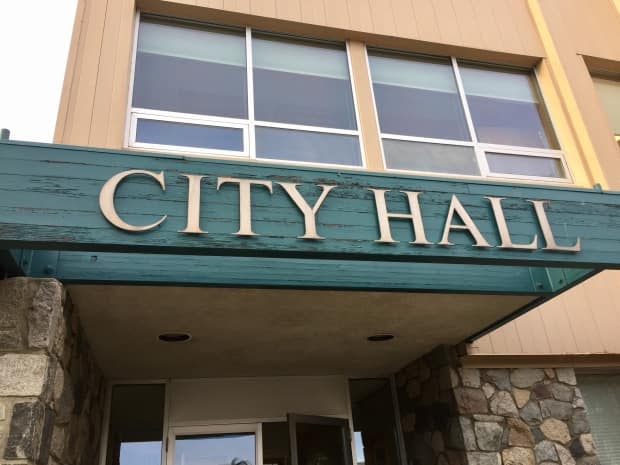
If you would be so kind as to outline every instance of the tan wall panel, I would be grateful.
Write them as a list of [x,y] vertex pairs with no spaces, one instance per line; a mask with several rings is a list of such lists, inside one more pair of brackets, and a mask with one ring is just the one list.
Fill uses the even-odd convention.
[[395,33],[400,36],[407,37],[418,37],[419,35],[412,3],[410,0],[392,0],[393,13],[395,24]]
[[122,18],[123,2],[118,0],[110,0],[105,13],[105,19],[99,61],[97,80],[95,85],[90,132],[88,140],[89,145],[101,147],[106,144],[111,111],[110,104],[115,84],[115,66],[120,29]]
[[605,271],[591,278],[582,284],[566,292],[547,303],[507,324],[474,342],[469,352],[476,355],[492,354],[497,355],[543,355],[613,353],[620,354],[620,276],[620,271]]
[[276,0],[275,5],[277,17],[281,19],[293,21],[301,21],[301,11],[300,0]]
[[384,165],[382,155],[381,143],[373,99],[365,45],[360,42],[351,41],[349,44],[349,53],[353,82],[357,103],[357,107],[365,159],[367,168],[373,171],[384,171]]
[[306,0],[301,2],[301,11],[302,21],[305,22],[319,24],[324,24],[326,19],[325,14],[325,8],[322,0]]
[[369,0],[346,0],[351,23],[357,25],[365,30],[374,31],[374,26]]
[[441,40],[440,31],[434,9],[432,0],[415,0],[413,3],[414,13],[416,18],[416,22],[418,33],[418,38],[431,42],[440,42]]
[[93,105],[98,74],[107,2],[106,0],[102,0],[97,2],[87,1],[83,17],[84,21],[80,30],[79,41],[76,61],[67,109],[66,123],[61,138],[58,142],[69,143],[79,145],[88,145],[93,111]]
[[112,80],[113,84],[109,108],[110,114],[107,135],[104,145],[107,147],[117,147],[119,140],[123,141],[126,127],[126,114],[129,98],[129,94],[131,70],[131,62],[133,51],[134,34],[135,24],[135,0],[122,0],[122,9],[121,18],[116,45],[115,63]]
[[[376,0],[370,0],[370,10],[372,15],[373,31],[378,34],[392,35],[396,35],[396,24],[394,18],[394,12],[392,3],[388,0],[385,0],[381,2],[377,2]],[[364,3],[364,0],[358,0],[357,3]]]
[[245,12],[249,11],[250,7],[250,0],[224,0],[223,8],[235,12]]
[[483,42],[483,38],[481,30],[482,29],[476,16],[472,14],[473,9],[471,0],[452,0],[452,5],[454,9],[456,17],[459,19],[459,29],[463,43],[470,44],[479,44]]
[[563,8],[563,0],[538,0],[573,93],[594,151],[604,173],[609,187],[613,189],[620,189],[620,150],[613,139],[611,129],[591,79],[590,71],[584,60],[584,55],[619,63],[620,59],[620,16],[611,0],[592,1],[588,0],[574,0],[570,2],[571,8]]

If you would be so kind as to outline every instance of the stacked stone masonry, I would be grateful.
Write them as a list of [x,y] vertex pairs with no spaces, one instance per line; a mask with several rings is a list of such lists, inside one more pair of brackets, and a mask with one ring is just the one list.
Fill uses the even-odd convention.
[[105,395],[105,382],[81,331],[77,314],[61,283],[51,279],[12,278],[0,281],[0,465],[91,465],[96,463]]
[[396,375],[403,430],[409,465],[599,465],[584,403],[572,369],[480,369],[459,367],[457,353],[451,348],[442,346],[407,366]]

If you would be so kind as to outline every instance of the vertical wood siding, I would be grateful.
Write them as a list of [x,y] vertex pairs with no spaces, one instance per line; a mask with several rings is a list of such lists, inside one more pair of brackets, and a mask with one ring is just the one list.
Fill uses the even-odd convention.
[[618,284],[620,280],[620,271],[605,271],[545,304],[483,337],[476,341],[471,348],[472,354],[491,354],[514,355],[596,353],[620,353],[620,292]]
[[[155,5],[181,17],[187,10],[178,12],[180,8],[201,7],[208,9],[203,15],[222,13],[238,13],[242,24],[249,18],[275,20],[288,24],[293,31],[298,24],[306,34],[309,27],[342,29],[342,37],[364,34],[374,34],[387,37],[534,57],[543,55],[543,50],[525,0],[145,0],[137,3]],[[67,82],[59,115],[55,141],[62,143],[120,148],[123,144],[131,60],[133,28],[133,12],[136,8],[136,0],[80,0],[80,20],[76,22],[72,54],[68,67]]]

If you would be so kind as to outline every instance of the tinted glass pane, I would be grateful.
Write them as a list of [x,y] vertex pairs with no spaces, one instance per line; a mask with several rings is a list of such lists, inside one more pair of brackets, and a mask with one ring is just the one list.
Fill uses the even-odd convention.
[[361,166],[361,155],[358,136],[353,136],[303,131],[299,131],[262,127],[256,127],[256,153],[258,158],[337,164]]
[[508,145],[544,148],[558,148],[558,144],[552,129],[544,106],[540,100],[533,78],[529,73],[499,69],[491,69],[461,64],[460,70],[471,114],[478,139],[482,142]]
[[480,175],[473,147],[459,146],[383,139],[383,145],[387,168],[419,171],[473,175]]
[[620,135],[620,81],[598,78],[594,78],[593,80],[600,97],[601,102],[608,116],[612,130],[616,135]]
[[198,148],[239,151],[243,151],[243,130],[239,128],[232,128],[173,122],[144,119],[137,119],[136,142]]
[[163,429],[163,420],[165,389],[164,385],[149,384],[151,385],[118,385],[113,387],[111,403],[110,422],[106,458],[106,465],[158,465],[161,461]]
[[247,93],[245,55],[245,37],[243,33],[170,24],[148,21],[142,21],[139,30],[132,105],[136,107],[196,114],[243,118],[247,118]]
[[397,465],[401,464],[397,440],[394,406],[390,385],[388,379],[358,379],[349,382],[354,431],[357,465]]
[[175,465],[255,465],[255,435],[251,433],[189,435],[177,436],[175,442]]
[[563,167],[561,161],[556,158],[547,158],[543,157],[519,155],[495,153],[486,153],[487,162],[489,166],[490,171],[496,173],[543,177],[564,178],[565,176]]
[[372,53],[369,57],[375,100],[382,133],[459,140],[469,140],[470,138],[451,64],[447,61],[419,59],[389,56]]
[[287,422],[269,422],[267,423],[262,423],[262,436],[263,458],[263,465],[283,465],[291,463],[290,456],[289,431],[289,427]]
[[297,433],[297,443],[298,463],[301,465],[346,465],[345,458],[345,450],[343,442],[343,432],[342,427],[335,425],[316,424],[304,423],[297,423],[296,431]]
[[601,465],[617,465],[620,461],[620,375],[616,374],[610,375],[588,375],[584,374],[578,376],[579,386],[584,398],[597,451],[597,455]]
[[255,113],[256,120],[335,128],[356,129],[356,122],[346,51],[342,48],[304,42],[280,40],[266,37],[253,37],[253,70]]

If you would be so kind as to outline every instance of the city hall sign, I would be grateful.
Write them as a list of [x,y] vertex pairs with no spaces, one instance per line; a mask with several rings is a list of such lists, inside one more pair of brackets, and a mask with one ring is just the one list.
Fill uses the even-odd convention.
[[[376,187],[344,186],[336,184],[309,183],[319,194],[311,201],[298,190],[302,183],[249,178],[180,173],[179,177],[186,181],[184,213],[184,227],[176,230],[179,235],[207,235],[208,231],[201,226],[203,197],[207,196],[207,202],[217,202],[223,186],[235,188],[235,210],[238,206],[238,231],[229,233],[241,237],[261,236],[253,228],[253,192],[264,191],[275,201],[277,196],[288,198],[287,222],[280,220],[282,224],[303,220],[303,234],[293,236],[302,241],[318,241],[331,239],[327,233],[318,234],[317,217],[328,200],[337,195],[339,190],[346,188],[348,195],[339,199],[343,203],[341,211],[347,210],[345,203],[354,199],[369,199],[368,208],[358,208],[353,212],[359,222],[374,226],[375,237],[362,238],[380,244],[395,244],[402,241],[394,240],[392,226],[395,221],[411,223],[411,246],[426,247],[436,245],[450,248],[456,244],[450,238],[457,232],[464,233],[469,236],[471,246],[480,249],[490,248],[528,250],[540,250],[575,253],[581,250],[581,237],[563,238],[560,246],[552,229],[545,207],[550,201],[541,199],[521,198],[521,212],[527,212],[532,218],[531,222],[535,227],[524,241],[524,233],[520,231],[520,241],[515,240],[510,221],[505,217],[504,196],[479,195],[479,200],[485,205],[489,214],[484,218],[479,218],[467,208],[456,193],[447,193],[442,206],[435,200],[430,204],[425,204],[425,190],[398,190]],[[130,169],[118,173],[108,179],[99,192],[99,208],[106,220],[120,230],[133,233],[153,231],[161,227],[168,219],[169,212],[161,211],[159,219],[149,224],[133,224],[123,219],[117,208],[117,192],[119,185],[131,177],[145,177],[165,192],[166,182],[164,171]],[[396,211],[388,206],[387,193],[400,196],[406,207],[404,211]],[[490,237],[489,227],[484,231],[479,226],[480,221],[493,223],[496,237]],[[215,192],[205,193],[203,181],[212,179]],[[432,213],[434,226],[429,232],[428,223]],[[219,218],[205,218],[204,223],[216,222]],[[293,216],[292,210],[297,210],[297,216]],[[223,209],[231,208],[229,202]],[[338,205],[334,209],[338,215]],[[540,239],[537,230],[543,235]],[[344,222],[341,227],[346,229]]]

